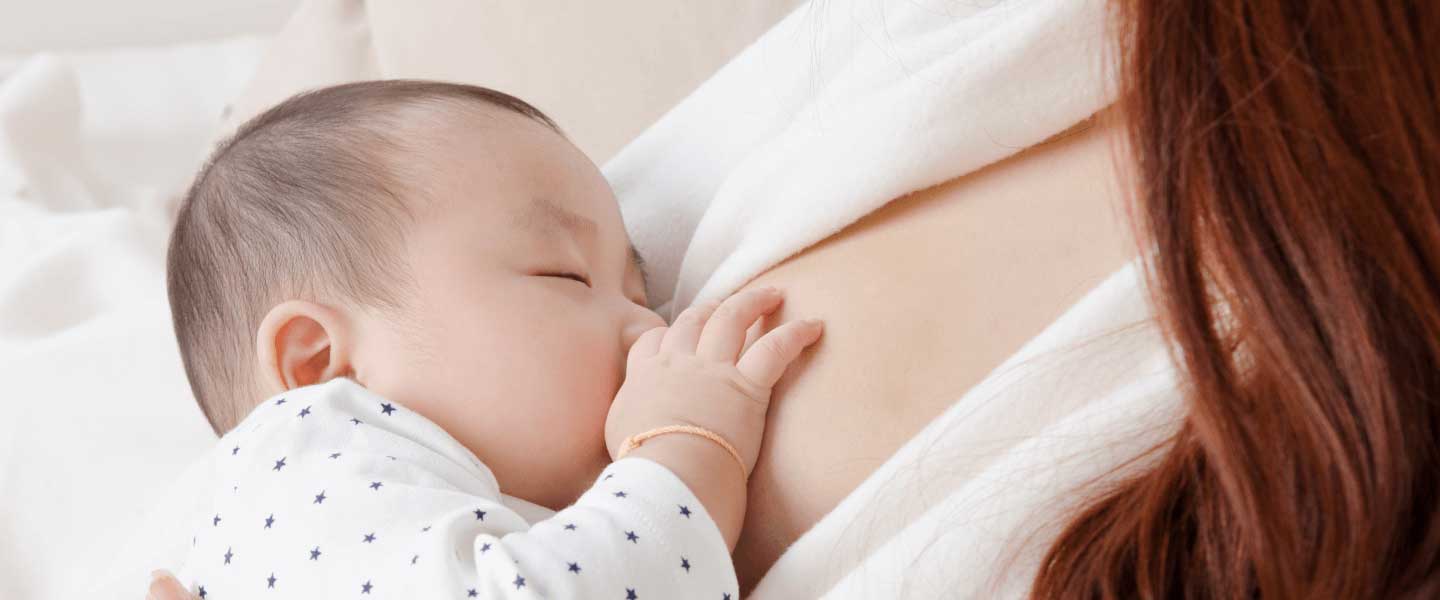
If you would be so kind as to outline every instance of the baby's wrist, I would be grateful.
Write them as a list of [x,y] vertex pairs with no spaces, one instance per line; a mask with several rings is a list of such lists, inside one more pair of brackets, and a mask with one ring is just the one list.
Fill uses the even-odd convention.
[[719,528],[729,548],[733,550],[743,521],[747,493],[746,480],[735,460],[726,449],[710,440],[691,434],[674,433],[652,437],[625,456],[644,458],[665,466],[684,482],[701,503]]
[[614,460],[619,460],[640,446],[646,441],[664,435],[687,435],[698,436],[724,449],[733,459],[743,478],[748,480],[749,468],[737,448],[722,435],[711,430],[699,426],[674,424],[655,428],[630,436],[623,440]]

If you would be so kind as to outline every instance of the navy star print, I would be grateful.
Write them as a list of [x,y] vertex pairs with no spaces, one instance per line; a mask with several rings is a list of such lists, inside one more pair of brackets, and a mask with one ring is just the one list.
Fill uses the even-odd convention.
[[[680,480],[653,461],[620,461],[604,470],[574,511],[549,512],[537,522],[500,502],[484,463],[447,437],[440,446],[423,437],[440,431],[417,412],[390,419],[408,405],[374,396],[334,400],[297,389],[294,406],[285,410],[257,411],[252,421],[222,437],[211,455],[221,469],[214,481],[213,507],[202,508],[193,524],[210,512],[214,534],[227,517],[232,523],[199,547],[197,530],[185,582],[202,598],[312,597],[326,585],[354,585],[348,595],[377,597],[397,592],[408,597],[479,598],[479,588],[523,594],[553,589],[575,590],[581,597],[640,599],[640,587],[648,599],[693,595],[712,598],[732,585],[725,578],[731,564],[708,519]],[[451,473],[480,476],[479,485],[456,478],[459,489],[449,486]],[[468,565],[484,565],[459,579],[440,576]],[[357,416],[378,411],[384,418],[362,422]],[[513,533],[530,536],[530,541],[510,544]],[[373,576],[379,576],[384,593],[376,595]],[[427,552],[427,568],[418,567],[421,550]],[[287,572],[285,589],[280,588],[279,570]],[[271,404],[288,404],[289,398],[275,398]],[[409,568],[399,561],[410,551]],[[280,524],[275,509],[288,515]]]

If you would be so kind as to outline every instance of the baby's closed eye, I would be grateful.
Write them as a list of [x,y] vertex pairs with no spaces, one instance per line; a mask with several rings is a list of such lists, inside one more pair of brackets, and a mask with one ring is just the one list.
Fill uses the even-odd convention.
[[587,276],[581,274],[570,272],[554,272],[552,273],[541,273],[540,276],[571,279],[590,286],[591,282]]

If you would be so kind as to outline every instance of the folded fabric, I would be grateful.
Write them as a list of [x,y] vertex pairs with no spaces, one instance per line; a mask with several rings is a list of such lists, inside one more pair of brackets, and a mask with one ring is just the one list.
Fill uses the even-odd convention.
[[754,276],[900,196],[979,169],[1061,131],[1112,103],[1114,93],[1104,68],[1104,3],[1099,0],[1035,0],[968,3],[904,0],[828,0],[802,5],[740,54],[603,167],[616,193],[633,242],[651,267],[651,300],[670,318],[692,302],[725,296]]

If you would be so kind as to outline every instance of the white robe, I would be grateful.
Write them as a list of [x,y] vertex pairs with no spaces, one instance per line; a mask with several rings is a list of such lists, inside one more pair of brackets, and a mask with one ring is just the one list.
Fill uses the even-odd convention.
[[[651,268],[651,297],[669,318],[696,301],[724,297],[760,273],[896,198],[976,170],[1054,135],[1112,103],[1115,94],[1107,63],[1106,4],[1101,0],[1009,0],[961,3],[920,0],[826,0],[801,6],[694,92],[605,166],[632,238]],[[1083,483],[1108,473],[1173,431],[1180,412],[1173,370],[1147,304],[1136,263],[1115,273],[952,405],[787,550],[754,590],[754,598],[1020,597],[1027,593],[1040,558],[1067,515],[1084,497]],[[963,470],[948,457],[967,455]],[[1141,460],[1110,476],[1144,466]]]

